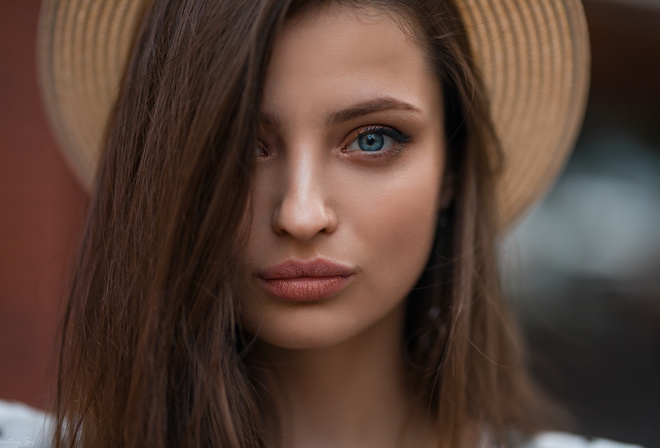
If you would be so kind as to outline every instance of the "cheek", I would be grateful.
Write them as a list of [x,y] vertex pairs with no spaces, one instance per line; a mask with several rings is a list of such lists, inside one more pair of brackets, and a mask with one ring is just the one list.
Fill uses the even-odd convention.
[[435,232],[439,201],[442,170],[440,160],[433,158],[425,158],[426,163],[417,162],[409,164],[406,168],[381,179],[374,180],[367,188],[372,192],[364,195],[354,205],[354,210],[349,214],[354,217],[353,227],[368,259],[364,261],[365,265],[375,268],[374,274],[382,286],[402,291],[402,295],[407,295],[407,289],[415,284],[429,256]]

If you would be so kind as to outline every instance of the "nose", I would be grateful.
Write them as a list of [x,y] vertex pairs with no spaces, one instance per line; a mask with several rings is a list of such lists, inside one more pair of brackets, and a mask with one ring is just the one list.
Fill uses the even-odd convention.
[[273,229],[277,234],[288,235],[300,241],[308,241],[318,234],[331,234],[336,230],[338,223],[336,213],[330,205],[328,200],[329,192],[325,184],[324,170],[319,161],[315,161],[312,156],[298,158],[287,165],[286,170],[286,187],[274,212],[272,221]]

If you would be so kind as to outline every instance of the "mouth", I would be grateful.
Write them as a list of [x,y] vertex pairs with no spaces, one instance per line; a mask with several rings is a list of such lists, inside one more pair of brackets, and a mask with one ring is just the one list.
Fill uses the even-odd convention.
[[282,300],[292,302],[312,302],[328,298],[340,292],[350,281],[356,271],[350,267],[320,259],[311,261],[306,262],[292,261],[286,261],[258,272],[257,277],[261,280],[261,284],[267,292]]

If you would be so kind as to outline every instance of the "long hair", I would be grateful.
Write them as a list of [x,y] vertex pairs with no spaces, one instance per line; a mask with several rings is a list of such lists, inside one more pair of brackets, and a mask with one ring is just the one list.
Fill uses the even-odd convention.
[[[248,205],[257,119],[265,76],[275,35],[287,18],[324,1],[280,0],[153,0],[139,31],[107,133],[78,263],[63,324],[58,381],[56,447],[216,446],[241,448],[266,446],[260,392],[254,385],[239,336],[234,286],[238,275],[235,262],[242,240],[241,223]],[[512,429],[527,434],[537,429],[540,403],[526,373],[515,327],[505,310],[498,282],[494,242],[497,229],[493,190],[499,155],[484,85],[473,62],[458,13],[449,1],[385,0],[367,3],[401,15],[425,48],[444,90],[449,177],[453,180],[454,201],[440,216],[434,250],[421,279],[407,300],[405,343],[412,394],[425,401],[446,447],[473,447],[485,431],[503,446]],[[359,7],[364,1],[331,0]]]

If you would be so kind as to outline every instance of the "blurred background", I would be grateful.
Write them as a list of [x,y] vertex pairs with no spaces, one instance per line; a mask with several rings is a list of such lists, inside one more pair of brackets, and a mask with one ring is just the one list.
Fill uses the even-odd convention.
[[[504,281],[527,337],[535,373],[548,390],[574,414],[577,433],[642,444],[649,448],[660,447],[660,0],[585,0],[585,8],[590,26],[593,56],[592,88],[585,125],[575,152],[561,178],[543,202],[502,239],[501,252]],[[56,318],[68,281],[88,199],[64,163],[48,128],[38,94],[34,52],[39,0],[0,0],[0,396],[47,409],[54,389],[55,368]]]
[[593,59],[591,93],[583,130],[573,155],[562,176],[543,202],[524,219],[501,244],[505,281],[528,339],[536,373],[548,390],[572,411],[579,433],[642,444],[648,448],[660,447],[660,0],[586,0],[585,7],[591,38]]
[[539,379],[574,415],[577,431],[583,434],[642,444],[648,448],[660,447],[660,0],[585,0],[585,6],[592,44],[592,86],[585,123],[574,153],[560,179],[544,200],[503,240],[501,253],[506,284],[528,339],[534,368]]

